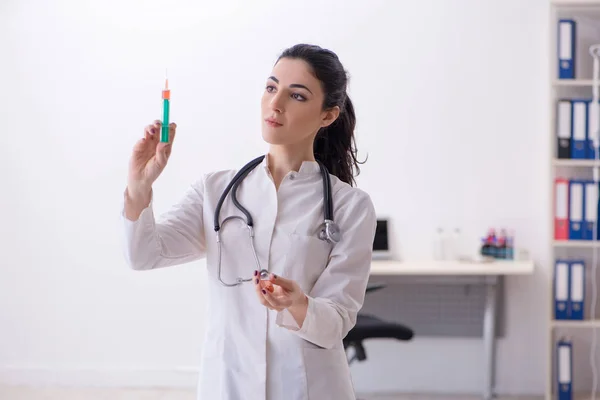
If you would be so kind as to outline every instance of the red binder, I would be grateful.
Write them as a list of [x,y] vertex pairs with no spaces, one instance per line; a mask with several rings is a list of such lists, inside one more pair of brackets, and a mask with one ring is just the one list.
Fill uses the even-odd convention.
[[569,180],[564,178],[555,178],[554,205],[554,236],[555,240],[569,240]]

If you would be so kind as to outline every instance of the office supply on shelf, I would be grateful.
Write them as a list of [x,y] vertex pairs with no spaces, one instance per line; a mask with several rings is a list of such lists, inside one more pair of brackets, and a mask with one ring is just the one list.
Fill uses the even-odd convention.
[[588,101],[584,99],[572,99],[572,105],[573,113],[572,115],[573,121],[571,149],[571,159],[587,159],[588,140],[587,127],[588,129],[587,122]]
[[584,198],[583,193],[584,189],[584,185],[583,181],[573,179],[569,181],[569,240],[583,240],[582,229],[583,220]]
[[569,240],[569,180],[562,178],[555,178],[554,203],[554,238],[557,240]]
[[600,122],[599,118],[598,109],[598,101],[594,102],[591,98],[590,100],[586,101],[587,107],[587,138],[588,146],[586,155],[588,159],[597,159],[596,154],[598,150],[597,146],[594,142],[594,135],[598,130]]
[[553,291],[554,293],[554,320],[583,320],[585,315],[585,264],[583,260],[575,260],[557,259],[555,263]]
[[596,152],[600,150],[594,142],[594,136],[600,125],[600,115],[598,111],[600,107],[600,102],[595,102],[590,98],[568,99],[563,98],[558,100],[556,104],[556,124],[555,128],[556,136],[556,153],[555,155],[557,159],[576,159],[581,160],[585,159],[592,160],[596,159]]
[[569,339],[561,338],[557,343],[557,372],[556,376],[557,378],[557,386],[558,400],[573,400],[572,385],[572,343]]
[[560,99],[557,104],[557,122],[556,126],[557,138],[557,158],[562,159],[571,159],[572,137],[572,102],[568,99]]
[[558,36],[558,75],[559,79],[575,79],[576,41],[576,22],[571,19],[559,19]]
[[554,318],[557,320],[565,320],[569,319],[570,302],[569,293],[570,287],[569,282],[570,268],[568,260],[557,260],[555,264],[554,285],[554,299],[555,307]]
[[587,179],[568,179],[555,177],[554,204],[554,240],[590,241],[594,240],[594,236],[599,237],[598,232],[599,227],[597,223],[600,205],[599,198],[600,189],[598,181]]
[[582,236],[582,240],[594,240],[595,233],[598,213],[598,203],[599,197],[598,183],[591,180],[584,180],[583,182],[584,198],[583,205],[584,210],[583,213],[583,220],[584,220]]
[[569,264],[570,271],[569,272],[569,280],[570,286],[569,295],[570,319],[575,320],[584,320],[584,305],[585,283],[585,266],[583,261],[571,261]]

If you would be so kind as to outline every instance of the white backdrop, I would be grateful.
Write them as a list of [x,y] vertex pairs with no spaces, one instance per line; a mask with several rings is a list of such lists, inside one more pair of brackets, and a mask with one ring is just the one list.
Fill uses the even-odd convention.
[[[0,292],[0,378],[7,382],[59,382],[65,384],[161,384],[194,385],[204,327],[204,274],[202,262],[146,273],[129,271],[121,254],[119,213],[130,151],[146,124],[161,116],[161,91],[166,67],[172,92],[172,118],[179,128],[170,164],[155,186],[155,211],[161,212],[178,199],[190,182],[209,170],[238,167],[267,149],[260,136],[260,96],[272,65],[282,49],[298,42],[312,42],[335,50],[351,74],[350,93],[357,109],[359,157],[370,157],[358,179],[359,186],[370,193],[380,215],[390,217],[395,255],[407,260],[430,258],[436,227],[459,227],[474,240],[491,226],[516,228],[518,246],[527,248],[542,268],[531,278],[507,280],[507,335],[499,345],[498,391],[542,394],[546,376],[547,290],[550,196],[549,163],[551,139],[548,100],[548,1],[542,0],[323,1],[186,1],[126,0],[78,1],[4,0],[0,6],[1,82],[0,106],[3,129],[0,164],[2,168]],[[368,345],[369,362],[352,367],[360,391],[481,391],[483,346],[479,340],[417,339],[410,344],[384,341]]]

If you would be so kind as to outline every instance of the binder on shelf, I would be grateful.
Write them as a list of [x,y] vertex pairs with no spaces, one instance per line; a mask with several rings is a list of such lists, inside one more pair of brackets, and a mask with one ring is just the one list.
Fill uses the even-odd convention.
[[573,400],[572,385],[572,343],[569,339],[561,338],[557,343],[557,388],[558,400]]
[[583,217],[584,199],[583,195],[584,185],[583,181],[575,179],[570,179],[569,184],[569,240],[583,240]]
[[557,240],[569,240],[569,181],[564,178],[557,178],[555,181],[555,194],[554,199],[555,203],[554,228],[554,238]]
[[596,159],[597,153],[600,149],[594,147],[594,137],[598,134],[598,130],[600,126],[599,103],[594,103],[591,99],[587,103],[588,107],[587,112],[587,137],[588,147],[586,155],[588,159]]
[[587,240],[594,240],[594,234],[597,230],[598,203],[599,199],[599,183],[592,180],[587,180],[583,181],[584,185],[584,199],[583,204],[584,208],[583,217],[584,220],[583,227],[582,239]]
[[574,99],[572,102],[572,123],[571,158],[574,159],[586,159],[588,151],[588,136],[587,132],[588,124],[587,112],[588,108],[588,100]]
[[569,193],[568,197],[569,207],[569,240],[583,240],[583,214],[585,205],[584,190],[584,181],[578,180],[569,180]]
[[558,100],[557,109],[557,124],[556,128],[557,134],[557,157],[560,159],[571,159],[571,153],[572,129],[573,126],[572,119],[572,102],[567,99]]
[[569,298],[568,305],[570,309],[570,319],[575,320],[583,320],[585,309],[584,305],[585,285],[585,266],[583,261],[578,260],[569,262]]
[[558,23],[558,41],[557,45],[558,63],[558,75],[559,79],[574,79],[575,77],[576,40],[576,22],[572,19],[560,19]]
[[570,270],[569,262],[565,260],[557,260],[555,264],[554,283],[555,320],[565,320],[569,319],[569,311],[570,307],[569,303],[570,299],[570,286],[569,282]]

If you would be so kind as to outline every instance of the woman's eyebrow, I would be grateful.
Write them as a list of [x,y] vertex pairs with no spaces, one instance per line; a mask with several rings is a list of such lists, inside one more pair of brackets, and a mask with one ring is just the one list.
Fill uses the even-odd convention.
[[[304,85],[300,84],[290,84],[289,87],[294,88],[302,88],[308,91],[308,92],[312,94],[312,90],[311,92],[310,89]],[[279,80],[275,77],[273,76],[271,76],[268,78],[279,84]]]

